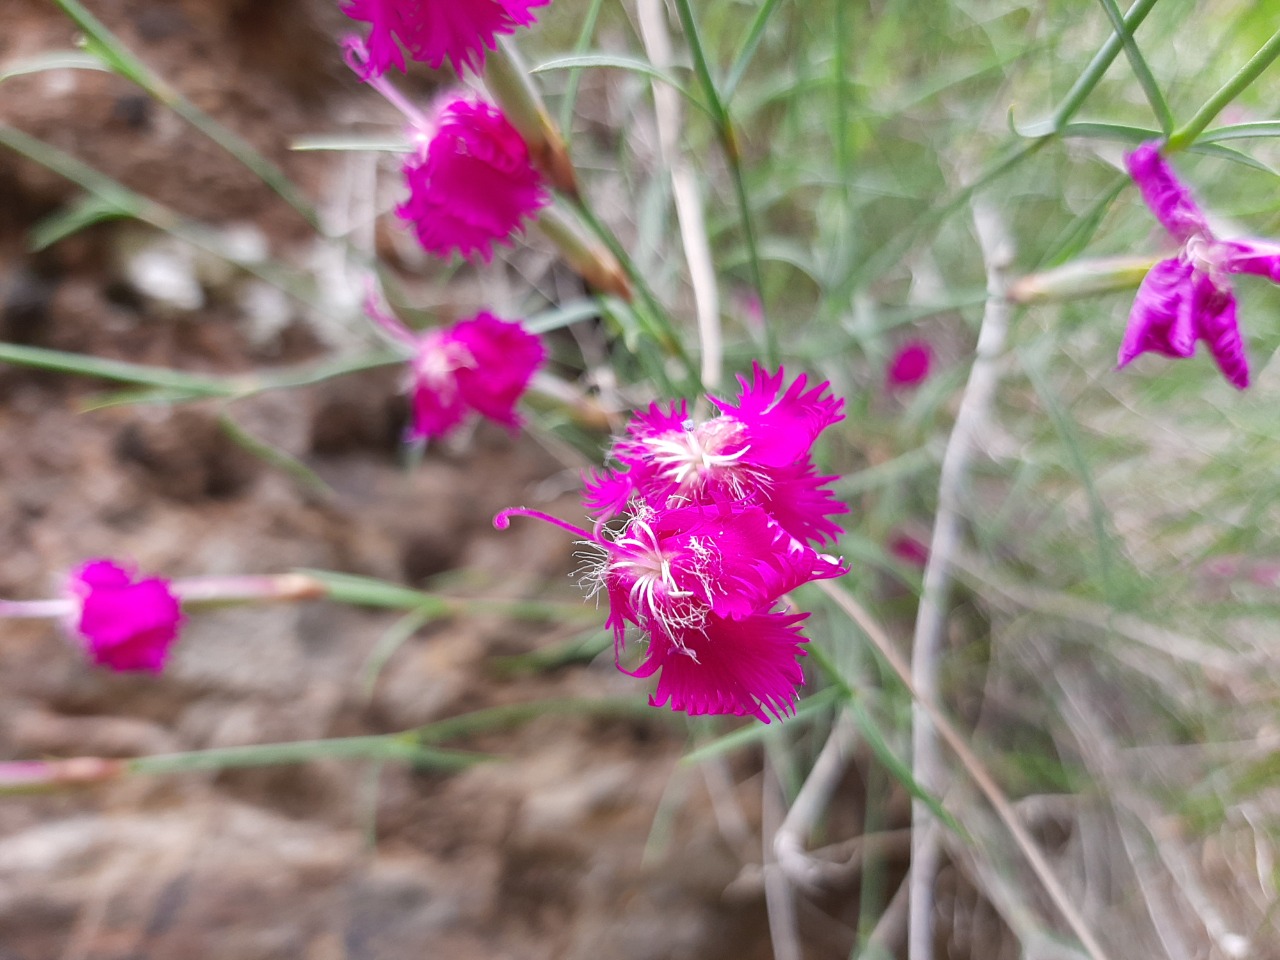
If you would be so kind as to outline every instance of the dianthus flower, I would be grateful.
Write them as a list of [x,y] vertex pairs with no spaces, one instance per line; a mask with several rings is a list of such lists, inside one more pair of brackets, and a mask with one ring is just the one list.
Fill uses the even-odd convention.
[[158,673],[162,670],[170,647],[177,637],[183,616],[169,581],[159,578],[139,578],[134,572],[106,558],[87,561],[70,575],[67,589],[74,603],[69,626],[82,641],[89,656],[94,662],[118,671],[145,671]]
[[933,352],[929,343],[922,340],[909,340],[896,351],[886,368],[885,375],[886,388],[891,391],[896,391],[916,387],[928,378],[932,366]]
[[1239,389],[1247,388],[1251,379],[1237,318],[1237,301],[1228,276],[1238,273],[1256,274],[1280,284],[1280,244],[1253,238],[1220,241],[1211,230],[1208,219],[1160,153],[1158,142],[1147,142],[1126,156],[1126,164],[1148,207],[1181,248],[1176,255],[1154,265],[1140,285],[1117,360],[1121,368],[1147,350],[1178,359],[1193,356],[1197,340],[1203,340],[1227,380]]
[[516,432],[522,422],[514,409],[538,367],[545,361],[546,351],[538,337],[528,332],[520,323],[502,320],[485,311],[446,328],[415,333],[380,307],[371,295],[365,306],[371,318],[410,356],[405,388],[410,397],[411,421],[407,436],[414,440],[444,437],[474,412]]
[[516,27],[532,25],[536,19],[530,9],[547,5],[551,0],[348,0],[342,10],[349,18],[371,24],[369,43],[370,54],[365,77],[380,75],[393,65],[404,73],[405,61],[401,44],[413,60],[426,63],[438,70],[447,58],[459,74],[465,66],[476,72],[483,70],[486,48],[494,49],[498,34],[511,34]]
[[836,478],[818,475],[809,451],[823,429],[843,419],[843,400],[826,395],[827,381],[806,391],[807,378],[802,374],[784,390],[785,373],[782,367],[772,376],[756,363],[750,380],[739,376],[741,391],[736,404],[710,397],[720,415],[700,423],[689,418],[686,403],[656,404],[634,417],[611,452],[620,467],[591,475],[586,480],[586,503],[598,521],[607,521],[636,500],[659,509],[688,503],[705,504],[744,501],[756,502],[790,535],[803,542],[833,541],[843,530],[829,517],[848,512],[827,485]]
[[396,209],[398,216],[412,226],[423,249],[444,259],[456,252],[465,257],[477,256],[488,263],[492,258],[494,244],[510,244],[513,235],[522,231],[525,220],[551,201],[542,176],[535,166],[527,143],[498,107],[477,98],[452,96],[441,101],[427,114],[408,101],[386,78],[367,72],[373,56],[362,39],[348,36],[343,42],[347,63],[406,117],[409,124],[408,133],[413,149],[402,169],[410,197]]
[[610,610],[606,625],[612,632],[620,659],[629,625],[639,627],[649,638],[645,659],[631,675],[645,677],[661,673],[651,704],[693,714],[752,715],[768,723],[770,714],[779,718],[793,714],[797,687],[805,681],[797,660],[806,641],[797,626],[807,615],[776,610],[783,594],[806,582],[843,575],[847,570],[837,558],[819,553],[790,535],[762,507],[739,501],[658,509],[642,503],[617,535],[591,533],[535,511],[518,508],[499,513],[494,525],[505,529],[512,514],[545,519],[577,534],[598,558],[589,564],[584,579],[607,596]]
[[435,114],[434,132],[429,141],[402,169],[411,194],[397,209],[398,216],[412,226],[424,250],[445,259],[455,251],[466,257],[477,255],[486,262],[492,261],[494,243],[510,245],[512,235],[523,230],[523,221],[550,201],[540,173],[535,168],[525,141],[497,107],[484,101],[455,98],[445,103]]

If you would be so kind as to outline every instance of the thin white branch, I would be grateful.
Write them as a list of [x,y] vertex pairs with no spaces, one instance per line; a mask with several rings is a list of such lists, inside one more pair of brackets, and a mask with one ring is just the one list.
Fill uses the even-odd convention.
[[772,764],[766,756],[762,782],[763,871],[767,914],[775,960],[802,960],[795,896],[788,877],[774,860],[772,839],[781,825],[784,802],[781,786]]
[[[987,273],[987,301],[979,333],[975,357],[942,462],[936,515],[913,641],[912,680],[921,697],[935,703],[938,698],[938,670],[952,575],[952,563],[961,539],[961,502],[975,445],[994,398],[999,377],[998,358],[1004,349],[1011,305],[1005,296],[1006,276],[1013,252],[1000,217],[979,198],[973,204],[974,223]],[[908,960],[933,960],[933,893],[940,855],[935,837],[925,828],[933,817],[926,804],[916,800],[912,808],[913,839],[908,942]],[[945,786],[937,733],[919,699],[913,705],[912,757],[914,779],[926,789],[940,795]]]
[[773,839],[773,847],[779,866],[792,882],[811,889],[821,886],[829,862],[816,860],[806,852],[807,839],[818,819],[825,810],[847,766],[856,735],[852,722],[846,714],[842,714],[833,729]]
[[[719,386],[723,363],[719,294],[697,178],[680,150],[679,137],[682,119],[682,106],[679,92],[668,84],[656,82],[652,85],[657,117],[660,158],[670,172],[674,201],[693,292],[701,349],[701,377],[704,388],[712,390]],[[639,0],[637,10],[641,35],[651,63],[660,70],[671,66],[674,59],[663,0]]]
[[856,623],[927,715],[933,726],[995,811],[1053,903],[1093,960],[1107,960],[1107,955],[1055,874],[1043,852],[1022,822],[1013,806],[984,765],[933,699],[925,697],[913,682],[909,665],[877,621],[846,591],[826,580],[816,585]]

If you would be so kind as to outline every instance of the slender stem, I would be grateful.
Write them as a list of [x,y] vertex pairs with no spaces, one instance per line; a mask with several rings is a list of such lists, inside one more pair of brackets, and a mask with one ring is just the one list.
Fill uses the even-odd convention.
[[[756,15],[748,31],[746,39],[739,54],[734,63],[722,88],[722,98],[726,104],[730,101],[758,48],[762,39],[766,25],[780,5],[781,0],[765,0]],[[837,10],[843,9],[843,4],[837,4]]]
[[[702,199],[694,172],[681,151],[680,132],[683,117],[679,95],[670,87],[654,82],[653,89],[661,163],[670,173],[674,203],[694,298],[701,353],[701,380],[704,389],[713,390],[718,387],[722,371],[722,340],[720,324],[720,304],[713,258],[707,233]],[[666,9],[660,0],[641,0],[637,7],[643,41],[650,60],[660,70],[668,69],[673,59],[673,51],[666,25]]]
[[695,72],[703,88],[723,151],[729,166],[734,186],[753,285],[761,304],[763,326],[766,340],[765,348],[767,366],[775,366],[778,361],[778,350],[775,333],[768,321],[764,303],[762,274],[753,220],[741,162],[741,152],[734,124],[713,78],[689,0],[674,0],[694,63]]
[[482,756],[422,746],[411,732],[392,734],[219,748],[137,758],[128,762],[129,773],[154,775],[242,767],[253,767],[306,762],[315,759],[356,759],[377,758],[399,760],[452,769],[464,768],[487,758]]
[[275,575],[214,576],[187,578],[172,581],[172,593],[185,604],[231,604],[279,601],[286,602],[322,598],[328,594],[327,585],[315,578],[299,572]]
[[[1124,37],[1119,33],[1113,32],[1068,92],[1050,122],[1050,128],[1055,131],[1060,130],[1079,109],[1101,79],[1124,46]],[[1141,24],[1158,0],[1137,0],[1124,17],[1124,24],[1130,34]]]
[[[960,541],[963,511],[961,492],[967,486],[970,461],[997,391],[999,354],[1003,353],[1011,305],[1005,295],[1005,277],[1013,255],[1003,224],[986,204],[974,202],[974,221],[988,275],[988,300],[979,333],[976,355],[942,462],[938,492],[938,506],[913,639],[911,679],[921,698],[912,705],[913,778],[925,789],[940,794],[945,786],[937,732],[923,701],[937,702],[942,638],[947,623],[947,600],[951,585],[953,559]],[[926,804],[916,801],[912,811],[913,836],[908,955],[914,960],[933,958],[933,895],[940,858],[939,837],[932,827],[932,815]]]
[[1278,31],[1266,43],[1218,92],[1214,94],[1188,122],[1169,137],[1166,151],[1176,151],[1191,145],[1225,107],[1258,78],[1280,54],[1280,31]]
[[1173,129],[1173,118],[1167,103],[1149,67],[1138,48],[1132,31],[1122,17],[1114,0],[1099,0],[1111,23],[1115,32],[1121,39],[1132,69],[1143,90],[1163,132],[1167,136]]
[[656,328],[649,331],[661,349],[679,360],[693,382],[700,386],[699,371],[678,335],[665,310],[645,278],[611,229],[599,218],[581,194],[570,199],[575,209],[590,229],[606,246],[622,266],[633,287],[640,295],[640,301],[649,311],[648,318]]
[[71,599],[47,599],[45,600],[15,601],[0,600],[0,619],[55,619],[63,617],[73,612],[76,604]]
[[1049,896],[1092,960],[1107,960],[1108,956],[1073,903],[1035,840],[1024,825],[1012,804],[976,754],[934,700],[925,696],[912,682],[910,667],[899,652],[895,643],[875,619],[847,592],[830,581],[820,581],[816,586],[836,603],[862,631],[917,703],[927,712],[942,738],[946,742],[974,783],[990,803]]
[[[572,123],[582,71],[582,67],[576,67],[569,70],[559,118],[560,128],[566,137],[572,138]],[[582,27],[573,51],[575,55],[583,55],[589,48],[603,4],[603,0],[592,0],[583,21]]]

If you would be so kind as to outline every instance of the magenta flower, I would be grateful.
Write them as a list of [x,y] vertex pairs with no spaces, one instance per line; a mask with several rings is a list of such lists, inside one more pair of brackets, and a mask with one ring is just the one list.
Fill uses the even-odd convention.
[[478,73],[483,69],[486,50],[495,48],[497,34],[512,34],[516,27],[532,25],[537,19],[529,10],[549,4],[550,0],[347,0],[342,11],[351,18],[371,24],[369,40],[370,55],[364,79],[379,75],[394,65],[403,73],[406,66],[401,44],[413,59],[439,69],[447,58],[459,74],[465,66]]
[[909,340],[900,347],[890,360],[885,372],[885,387],[891,392],[916,387],[925,381],[931,372],[933,352],[929,343],[922,340]]
[[1148,273],[1138,290],[1118,357],[1120,368],[1148,350],[1177,359],[1194,355],[1197,339],[1205,342],[1225,378],[1240,390],[1248,387],[1251,378],[1236,315],[1237,304],[1229,276],[1236,273],[1256,274],[1280,284],[1280,245],[1260,239],[1217,240],[1206,217],[1160,153],[1158,142],[1147,142],[1125,157],[1128,168],[1148,207],[1181,248],[1176,256],[1158,262]]
[[512,235],[521,231],[525,220],[550,201],[541,175],[533,165],[526,142],[497,107],[483,101],[454,98],[436,112],[429,139],[402,169],[410,191],[409,199],[397,208],[398,217],[411,224],[424,250],[446,259],[455,251],[466,257],[476,255],[486,262],[492,261],[494,243],[510,245]]
[[69,625],[85,644],[86,651],[93,661],[117,671],[146,671],[158,673],[163,669],[169,648],[176,639],[183,619],[178,601],[168,581],[158,578],[137,578],[135,573],[105,558],[87,562],[71,574],[68,590],[76,605]]
[[538,367],[545,361],[546,351],[538,337],[528,332],[520,323],[504,321],[485,311],[447,328],[415,333],[381,309],[371,294],[366,303],[366,311],[392,339],[410,355],[406,392],[410,395],[411,423],[407,437],[414,440],[444,437],[475,412],[515,432],[522,422],[514,409]]
[[645,659],[631,675],[645,678],[660,672],[657,689],[649,703],[696,715],[711,713],[755,716],[765,722],[792,714],[803,675],[797,661],[805,641],[797,626],[806,616],[775,611],[782,595],[804,583],[843,575],[847,570],[837,558],[821,554],[792,537],[762,507],[737,501],[656,509],[643,503],[617,536],[593,534],[534,511],[513,508],[498,515],[494,525],[505,529],[512,514],[546,519],[580,536],[584,544],[598,551],[601,559],[588,567],[585,579],[608,597],[610,612],[605,626],[613,632],[619,658],[630,626],[638,627],[650,638]]
[[721,415],[701,423],[690,420],[685,402],[650,406],[647,412],[636,414],[611,452],[619,467],[586,477],[586,503],[598,521],[606,521],[637,501],[659,510],[690,503],[707,504],[747,501],[760,505],[791,536],[803,542],[833,541],[843,530],[829,517],[848,512],[828,486],[835,478],[818,475],[809,453],[819,433],[843,418],[843,400],[826,395],[829,382],[807,390],[807,378],[802,374],[784,391],[784,369],[771,376],[757,363],[750,381],[740,376],[741,391],[736,405],[711,397]]
[[929,547],[914,537],[906,533],[898,532],[891,537],[887,546],[890,555],[911,566],[915,566],[922,569],[926,567],[929,559]]

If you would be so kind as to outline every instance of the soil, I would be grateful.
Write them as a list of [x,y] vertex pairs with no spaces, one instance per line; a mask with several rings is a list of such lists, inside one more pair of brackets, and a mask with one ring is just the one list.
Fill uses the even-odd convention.
[[[512,729],[449,743],[504,758],[453,774],[345,761],[126,780],[104,787],[0,800],[0,959],[5,960],[376,958],[750,958],[771,956],[760,884],[739,877],[761,851],[718,830],[701,774],[677,764],[687,744],[684,726],[658,713],[614,720],[558,712]],[[495,596],[578,602],[571,545],[559,531],[529,521],[500,534],[489,523],[496,509],[526,502],[570,517],[578,508],[563,466],[533,441],[482,427],[460,447],[434,448],[408,469],[398,443],[405,416],[395,370],[379,370],[234,404],[237,424],[306,464],[330,488],[323,495],[229,440],[214,404],[112,406],[85,412],[110,384],[0,365],[0,597],[50,597],[63,572],[89,556],[131,557],[142,569],[175,576],[327,569]],[[51,624],[0,621],[0,758],[113,757],[392,731],[490,706],[568,697],[643,696],[636,683],[616,672],[609,657],[537,672],[501,670],[502,658],[549,648],[581,631],[584,620],[530,622],[478,611],[425,627],[398,649],[367,699],[356,677],[397,614],[315,602],[194,614],[163,677],[118,676],[91,668]],[[161,234],[125,223],[97,224],[36,254],[26,248],[31,227],[79,195],[67,180],[6,150],[0,156],[0,340],[200,372],[232,373],[319,357],[325,338],[296,316],[263,329],[239,309],[244,274],[195,274],[196,306],[135,281],[136,251],[171,252]],[[172,84],[315,192],[327,181],[326,158],[288,151],[292,137],[324,130],[363,93],[346,75],[331,41],[344,20],[328,0],[98,0],[87,5]],[[185,216],[237,230],[250,222],[275,256],[304,256],[310,227],[233,159],[123,80],[102,72],[58,70],[5,81],[0,118]],[[10,0],[0,62],[73,47],[75,30],[46,0]],[[758,823],[759,783],[747,769],[730,789],[749,825]]]

